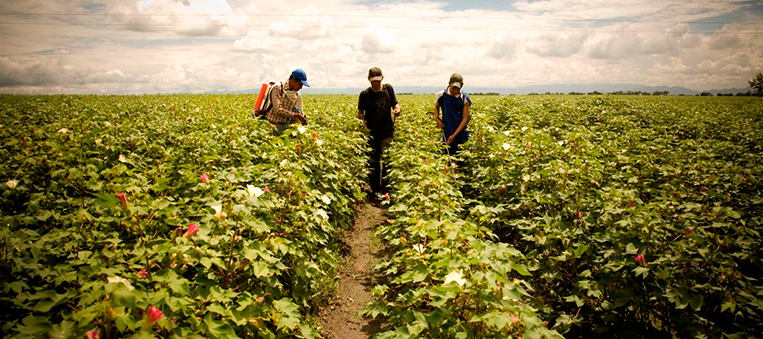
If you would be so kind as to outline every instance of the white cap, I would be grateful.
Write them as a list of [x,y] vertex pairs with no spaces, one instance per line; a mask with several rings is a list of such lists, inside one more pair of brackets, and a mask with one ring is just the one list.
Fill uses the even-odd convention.
[[452,87],[462,88],[462,83],[460,82],[453,82],[449,85]]
[[373,81],[382,81],[382,78],[384,77],[380,76],[374,76],[376,77],[372,77],[368,80]]

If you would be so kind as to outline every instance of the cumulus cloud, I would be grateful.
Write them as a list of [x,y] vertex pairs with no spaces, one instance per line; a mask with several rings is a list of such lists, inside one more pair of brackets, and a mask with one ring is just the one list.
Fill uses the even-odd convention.
[[586,41],[588,35],[585,33],[578,33],[574,34],[568,34],[558,35],[544,34],[537,38],[529,40],[526,46],[527,51],[545,57],[568,57],[581,51]]
[[500,37],[491,43],[491,46],[485,55],[496,59],[501,59],[510,60],[514,58],[520,45],[521,42],[509,35]]
[[196,0],[192,2],[188,1],[162,0],[148,0],[139,2],[121,2],[114,5],[111,9],[108,17],[114,29],[124,29],[139,32],[151,32],[158,33],[169,32],[185,36],[230,36],[236,34],[235,27],[243,24],[248,19],[240,13],[235,14],[225,0]]
[[117,69],[103,69],[95,67],[86,67],[63,62],[56,57],[38,56],[17,56],[13,57],[0,57],[0,87],[25,86],[39,85],[44,86],[59,84],[76,84],[122,82],[129,80],[123,72]]
[[363,35],[362,38],[361,50],[366,53],[371,54],[388,54],[394,52],[394,39],[391,34],[383,28],[379,27],[369,27]]

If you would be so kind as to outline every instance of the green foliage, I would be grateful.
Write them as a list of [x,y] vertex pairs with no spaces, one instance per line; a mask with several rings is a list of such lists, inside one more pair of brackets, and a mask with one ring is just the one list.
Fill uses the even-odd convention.
[[378,334],[377,338],[504,338],[512,336],[561,338],[560,334],[547,329],[528,301],[532,296],[532,287],[524,278],[530,275],[521,253],[512,247],[495,241],[490,231],[460,217],[465,202],[459,190],[461,182],[456,168],[450,164],[440,143],[441,135],[430,117],[419,113],[426,111],[428,102],[424,97],[414,97],[417,101],[402,102],[407,112],[412,112],[399,121],[394,142],[384,158],[391,168],[389,175],[391,191],[384,203],[390,205],[388,212],[393,218],[377,229],[377,234],[388,246],[389,258],[377,264],[376,269],[390,280],[387,284],[376,286],[372,294],[374,299],[364,310],[365,314],[375,317],[383,315],[392,326],[388,331]]
[[542,316],[554,318],[553,327],[569,336],[612,337],[635,333],[641,336],[757,336],[763,329],[761,294],[761,179],[763,175],[763,110],[754,100],[737,98],[719,99],[684,98],[634,99],[554,97],[525,99],[514,97],[476,104],[472,123],[473,137],[466,149],[471,155],[466,172],[467,196],[474,198],[470,214],[474,221],[493,230],[503,241],[522,251],[533,274],[529,281],[536,290],[534,302]]
[[[250,96],[101,96],[1,97],[0,133],[2,174],[0,248],[2,331],[13,337],[32,337],[45,332],[64,337],[82,337],[87,330],[100,329],[102,338],[136,336],[219,338],[316,336],[310,313],[332,291],[339,252],[336,233],[353,219],[353,205],[364,197],[360,190],[364,174],[364,142],[352,110],[332,107],[326,102],[306,101],[312,124],[304,129],[291,128],[281,135],[274,134],[270,125],[254,119],[249,114],[254,98]],[[147,307],[156,306],[166,316],[153,326],[145,323]],[[199,227],[198,234],[184,235],[191,222]],[[116,195],[125,192],[127,207]]]

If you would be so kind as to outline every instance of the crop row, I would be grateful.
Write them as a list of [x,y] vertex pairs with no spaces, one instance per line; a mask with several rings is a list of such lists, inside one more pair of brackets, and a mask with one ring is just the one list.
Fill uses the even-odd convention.
[[394,143],[386,153],[385,160],[391,169],[389,174],[390,192],[382,204],[389,204],[388,213],[392,219],[378,228],[376,234],[387,247],[389,257],[376,265],[376,269],[383,273],[388,281],[375,287],[372,293],[374,300],[365,308],[365,314],[375,317],[384,317],[390,325],[386,332],[377,335],[378,338],[503,338],[516,335],[528,338],[561,337],[553,331],[549,330],[528,301],[532,296],[530,284],[525,280],[530,274],[519,251],[508,245],[495,242],[492,231],[460,218],[465,201],[459,190],[461,182],[456,170],[444,155],[439,135],[430,117],[421,114],[427,110],[428,100],[404,102],[407,115],[399,120]]
[[0,179],[4,183],[0,195],[0,281],[1,331],[12,337],[80,337],[98,331],[100,338],[169,336],[206,338],[318,336],[317,325],[310,315],[317,303],[332,292],[339,250],[335,234],[355,216],[352,206],[365,196],[360,190],[365,169],[363,140],[351,111],[333,107],[332,115],[319,112],[322,102],[310,102],[311,125],[278,135],[250,116],[251,98],[240,96],[152,96],[124,97],[76,96],[34,97],[3,96],[0,120]]
[[548,97],[531,99],[506,97],[483,102],[474,111],[472,140],[465,149],[467,164],[464,179],[466,196],[474,200],[468,216],[480,226],[488,228],[525,255],[525,263],[534,274],[527,280],[535,287],[534,300],[542,317],[552,319],[552,327],[570,337],[638,335],[663,336],[755,337],[763,331],[763,292],[761,260],[763,153],[763,111],[758,101],[685,98],[659,99],[597,97],[593,98]]

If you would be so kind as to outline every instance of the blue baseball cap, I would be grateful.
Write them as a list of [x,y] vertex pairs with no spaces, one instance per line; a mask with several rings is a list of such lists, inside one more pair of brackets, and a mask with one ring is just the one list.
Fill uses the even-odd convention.
[[305,86],[310,87],[310,86],[307,81],[307,76],[305,71],[301,69],[296,69],[291,73],[291,77],[298,79]]

